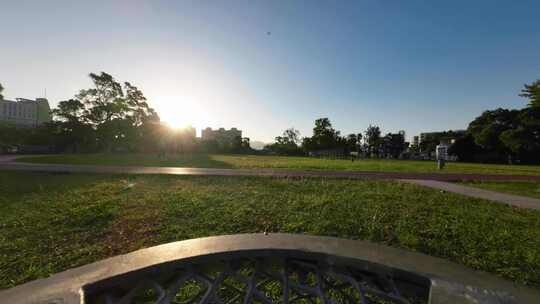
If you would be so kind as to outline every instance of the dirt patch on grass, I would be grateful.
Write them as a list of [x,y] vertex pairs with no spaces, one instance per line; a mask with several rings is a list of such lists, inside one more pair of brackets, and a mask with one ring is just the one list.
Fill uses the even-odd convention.
[[144,216],[130,217],[122,216],[113,223],[105,237],[105,252],[108,256],[112,256],[129,252],[145,247],[155,245],[155,240],[159,234],[158,230],[160,225],[159,218],[159,212],[156,210],[151,210],[147,209],[138,211],[144,212]]
[[110,256],[126,253],[145,247],[156,245],[162,221],[162,207],[155,199],[148,198],[152,191],[145,186],[144,183],[131,183],[127,181],[123,181],[126,186],[120,191],[130,195],[126,195],[120,205],[121,210],[120,213],[110,226],[105,236],[105,253]]

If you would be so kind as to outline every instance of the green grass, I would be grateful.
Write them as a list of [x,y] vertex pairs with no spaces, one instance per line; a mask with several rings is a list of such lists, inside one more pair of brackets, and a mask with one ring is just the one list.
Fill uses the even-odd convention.
[[465,185],[494,191],[507,193],[536,198],[540,198],[540,182],[524,181],[476,181],[472,182],[462,182],[461,184]]
[[441,257],[521,283],[540,288],[540,212],[515,208],[399,182],[316,178],[225,177],[199,177],[155,175],[122,175],[56,174],[0,171],[0,288],[4,288],[107,257],[162,243],[205,236],[241,233],[280,232],[333,236],[351,239],[362,239]]
[[239,168],[248,169],[263,168],[286,169],[321,170],[366,171],[438,173],[504,174],[527,175],[540,175],[540,166],[506,165],[449,162],[443,171],[437,170],[435,161],[389,160],[383,160],[369,159],[352,162],[348,160],[332,160],[303,157],[241,155],[185,155],[162,157],[154,155],[128,154],[68,154],[60,155],[22,157],[17,161],[37,163],[53,163],[94,165],[114,165],[165,166],[188,167],[219,168]]

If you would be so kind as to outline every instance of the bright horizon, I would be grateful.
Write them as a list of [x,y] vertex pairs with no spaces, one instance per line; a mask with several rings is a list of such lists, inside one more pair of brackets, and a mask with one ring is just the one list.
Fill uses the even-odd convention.
[[164,121],[175,127],[193,125],[199,135],[202,128],[237,127],[253,141],[270,142],[286,128],[295,127],[305,136],[309,136],[315,119],[327,116],[342,134],[363,132],[369,124],[378,124],[385,133],[405,130],[409,139],[421,132],[466,128],[468,123],[483,111],[499,107],[522,108],[527,102],[517,95],[524,84],[540,78],[540,31],[537,14],[540,4],[536,1],[514,3],[486,1],[439,3],[417,1],[393,3],[378,1],[345,1],[340,3],[293,1],[237,1],[212,3],[201,1],[127,1],[80,3],[69,1],[17,1],[3,4],[0,14],[0,36],[3,42],[0,57],[0,82],[5,86],[5,99],[43,97],[45,88],[52,107],[90,85],[89,73],[105,71],[120,81],[128,81],[140,88]]

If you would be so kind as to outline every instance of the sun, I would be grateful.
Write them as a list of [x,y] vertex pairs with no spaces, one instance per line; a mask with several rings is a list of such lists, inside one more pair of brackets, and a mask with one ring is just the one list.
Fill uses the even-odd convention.
[[195,103],[161,103],[157,108],[159,116],[162,121],[166,123],[170,126],[175,129],[180,129],[185,128],[189,126],[202,126],[208,123],[207,121],[207,117],[199,106]]

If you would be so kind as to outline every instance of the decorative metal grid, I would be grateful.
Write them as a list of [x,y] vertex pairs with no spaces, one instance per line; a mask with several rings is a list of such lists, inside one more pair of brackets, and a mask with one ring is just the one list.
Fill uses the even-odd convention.
[[128,303],[180,303],[184,304],[199,303],[215,303],[219,304],[240,303],[263,303],[267,304],[278,303],[288,304],[339,303],[389,303],[411,304],[416,303],[428,303],[429,281],[412,274],[397,276],[392,270],[381,271],[380,267],[341,265],[329,264],[323,260],[285,257],[277,258],[261,257],[257,258],[240,258],[214,261],[207,263],[184,263],[166,270],[161,269],[139,274],[131,278],[113,278],[105,284],[96,283],[85,289],[85,303],[123,304]]

